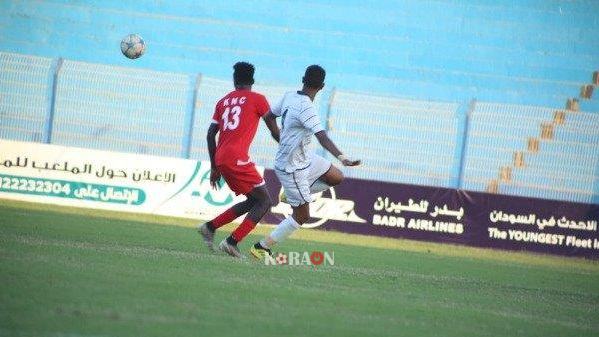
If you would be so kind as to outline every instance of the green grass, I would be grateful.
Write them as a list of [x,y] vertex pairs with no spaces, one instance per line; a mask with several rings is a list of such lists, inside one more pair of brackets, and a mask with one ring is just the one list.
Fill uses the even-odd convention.
[[[0,335],[15,336],[399,336],[599,336],[599,265],[593,261],[398,240],[377,239],[306,230],[281,246],[279,250],[334,250],[336,266],[315,267],[266,266],[251,261],[237,261],[223,255],[210,253],[202,246],[190,220],[131,215],[0,201]],[[243,244],[245,248],[259,236],[252,236]]]

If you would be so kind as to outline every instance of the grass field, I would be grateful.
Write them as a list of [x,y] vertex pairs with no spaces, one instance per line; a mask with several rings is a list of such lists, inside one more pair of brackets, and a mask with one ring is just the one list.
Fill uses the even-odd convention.
[[[0,200],[0,336],[383,336],[599,336],[599,263],[591,261],[398,240],[388,240],[304,230],[279,249],[284,250],[334,250],[336,266],[267,266],[251,261],[237,261],[223,255],[210,253],[201,245],[191,221],[31,205]],[[254,235],[245,243],[244,249],[258,237]]]

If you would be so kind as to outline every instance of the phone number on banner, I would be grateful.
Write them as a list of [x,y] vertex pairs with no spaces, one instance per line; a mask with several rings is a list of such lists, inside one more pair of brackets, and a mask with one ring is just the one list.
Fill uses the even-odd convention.
[[145,193],[142,189],[124,187],[59,180],[46,179],[40,178],[16,176],[0,174],[0,192],[16,193],[43,196],[69,198],[83,200],[134,205],[140,205],[145,201],[146,197]]

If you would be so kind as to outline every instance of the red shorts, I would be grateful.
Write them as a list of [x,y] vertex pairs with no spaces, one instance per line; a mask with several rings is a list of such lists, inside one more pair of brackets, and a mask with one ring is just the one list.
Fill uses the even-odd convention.
[[254,188],[265,184],[264,180],[257,170],[254,163],[251,162],[245,165],[238,165],[235,163],[229,163],[216,166],[229,187],[233,191],[237,194],[247,194],[254,189]]

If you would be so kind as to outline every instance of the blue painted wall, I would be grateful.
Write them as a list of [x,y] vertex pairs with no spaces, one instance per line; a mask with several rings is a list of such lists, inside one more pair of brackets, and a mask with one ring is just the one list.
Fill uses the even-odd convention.
[[[512,0],[496,1],[485,0],[329,1],[159,1],[72,0],[24,1],[0,0],[0,51],[17,53],[88,62],[63,70],[57,81],[58,102],[49,105],[52,67],[49,60],[26,61],[30,66],[37,62],[45,64],[43,69],[12,63],[7,69],[20,73],[17,87],[8,75],[0,83],[0,93],[5,93],[19,110],[0,105],[0,131],[8,138],[39,141],[52,131],[56,143],[164,155],[197,157],[204,155],[203,132],[213,101],[230,88],[231,64],[244,59],[257,65],[257,82],[273,86],[266,94],[277,97],[283,88],[298,86],[305,66],[318,62],[328,70],[327,87],[322,95],[321,114],[325,115],[331,90],[457,103],[460,107],[452,118],[452,141],[446,141],[443,134],[431,133],[428,140],[442,144],[434,150],[416,141],[408,146],[398,137],[398,144],[422,154],[418,157],[370,158],[377,172],[356,171],[359,177],[485,190],[487,181],[497,176],[498,167],[510,164],[513,151],[525,149],[527,137],[537,137],[540,120],[530,124],[518,122],[514,129],[506,119],[491,131],[503,130],[499,140],[479,127],[490,121],[473,120],[466,130],[466,114],[471,100],[544,106],[550,111],[544,121],[551,120],[552,109],[562,109],[567,99],[578,95],[581,85],[590,82],[593,71],[599,70],[599,1]],[[556,130],[556,142],[586,143],[591,158],[599,158],[596,133],[593,119]],[[138,60],[128,60],[120,54],[119,39],[130,33],[139,33],[147,41],[147,53]],[[96,72],[84,69],[101,69],[100,64],[123,66],[170,73],[150,75],[141,70],[138,77],[150,76],[161,85],[128,85],[131,70],[109,68]],[[410,127],[399,116],[389,124],[389,132],[415,140],[427,124]],[[364,134],[374,131],[352,120],[350,115],[364,112],[338,108],[335,103],[331,118],[345,117],[348,130]],[[267,135],[258,133],[258,163],[268,166],[272,148]],[[551,185],[554,180],[530,175],[530,170],[516,182]],[[502,192],[535,196],[542,192],[507,184]],[[203,84],[193,93],[197,73],[205,77],[225,80],[217,85]],[[147,109],[148,101],[163,102],[162,93],[183,97],[163,106]],[[29,79],[41,83],[36,101],[22,95],[29,87]],[[351,147],[357,138],[332,129],[341,146]],[[599,100],[596,96],[579,104],[584,111],[599,112]],[[593,185],[594,194],[599,194],[598,164],[595,160],[593,175],[582,184]],[[124,135],[120,119],[136,127],[126,129],[127,139],[115,142],[114,135]],[[55,107],[56,119],[52,130],[47,122],[47,107]],[[114,96],[127,96],[134,104],[124,107],[115,103]],[[542,196],[568,200],[586,200],[551,192]],[[452,157],[442,161],[424,154],[441,152]],[[380,99],[373,95],[364,102],[365,109],[378,109],[368,101]],[[543,169],[542,174],[560,174],[569,168],[557,168],[555,172]],[[555,159],[537,156],[540,167]],[[147,124],[135,125],[141,110]],[[580,181],[570,180],[563,186],[574,189]],[[79,97],[93,92],[95,101]],[[78,116],[85,111],[101,117]],[[166,124],[155,123],[170,114]],[[363,156],[376,155],[365,148]],[[578,152],[576,143],[567,149]],[[507,107],[499,113],[509,116]],[[461,175],[470,180],[465,185]]]
[[[277,0],[257,1],[146,1],[89,0],[0,1],[0,50],[108,64],[134,66],[166,71],[203,74],[219,78],[229,78],[231,64],[241,58],[256,63],[259,81],[291,85],[297,83],[306,64],[321,63],[329,72],[327,83],[341,89],[391,94],[423,99],[433,99],[459,102],[475,98],[479,100],[561,106],[567,98],[577,94],[580,84],[590,81],[591,73],[599,67],[599,2],[594,0],[572,2],[547,0],[499,1],[476,0],[468,1],[281,1]],[[148,54],[135,62],[120,56],[119,41],[123,36],[133,32],[140,33],[148,43]]]

